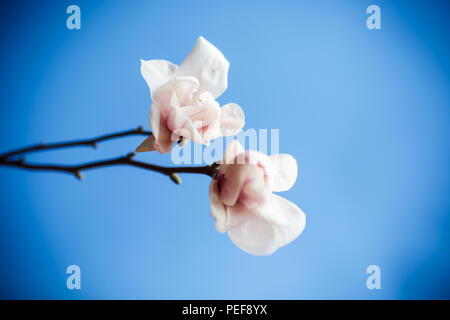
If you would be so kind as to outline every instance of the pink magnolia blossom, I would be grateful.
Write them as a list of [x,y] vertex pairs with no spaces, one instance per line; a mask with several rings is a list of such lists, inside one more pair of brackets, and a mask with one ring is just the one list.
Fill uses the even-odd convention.
[[297,164],[295,158],[287,154],[274,155],[270,156],[254,151],[245,151],[236,139],[232,141],[227,148],[216,179],[211,182],[210,189],[211,215],[216,219],[215,228],[222,233],[227,232],[233,243],[246,252],[256,255],[270,255],[279,248],[291,242],[301,234],[305,226],[305,214],[293,203],[271,192],[287,191],[295,183],[297,176]]
[[135,151],[139,152],[156,150],[163,153],[167,153],[171,150],[173,143],[181,137],[202,144],[209,144],[210,140],[227,135],[234,135],[242,129],[245,123],[244,114],[240,106],[234,103],[230,103],[221,107],[216,100],[227,88],[229,63],[220,51],[203,37],[199,37],[192,51],[182,63],[178,66],[168,61],[162,60],[141,60],[141,72],[149,87],[152,101],[149,120],[152,131],[152,135],[143,142]]

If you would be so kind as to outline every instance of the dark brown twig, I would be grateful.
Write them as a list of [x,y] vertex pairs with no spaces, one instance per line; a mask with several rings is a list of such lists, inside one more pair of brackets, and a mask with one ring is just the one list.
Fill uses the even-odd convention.
[[90,146],[95,148],[97,143],[117,138],[133,135],[143,135],[150,136],[151,132],[143,130],[141,126],[135,129],[100,136],[95,138],[58,143],[45,144],[41,144],[11,151],[0,155],[0,165],[8,166],[26,169],[44,171],[52,171],[69,173],[82,180],[81,171],[93,169],[102,167],[120,165],[126,165],[140,168],[161,173],[170,177],[175,184],[180,184],[181,180],[176,173],[188,173],[203,174],[215,178],[219,165],[216,163],[207,166],[191,167],[165,167],[133,160],[135,154],[131,153],[125,156],[120,157],[107,160],[96,161],[78,165],[37,164],[26,162],[24,158],[14,159],[14,156],[22,155],[38,151],[51,150],[79,146]]
[[127,136],[134,135],[144,135],[148,136],[151,135],[151,132],[143,130],[141,126],[136,129],[134,129],[105,135],[94,138],[88,139],[71,141],[59,143],[55,143],[45,144],[44,143],[8,152],[0,155],[0,161],[17,155],[39,151],[51,150],[71,147],[82,146],[88,146],[96,148],[97,144],[104,141]]
[[12,160],[4,159],[0,159],[0,165],[10,166],[27,169],[34,170],[52,171],[69,173],[80,179],[82,179],[81,171],[93,169],[102,167],[120,165],[126,165],[140,168],[161,173],[170,177],[175,183],[180,184],[181,180],[176,173],[191,173],[207,175],[214,178],[218,168],[215,162],[214,164],[206,166],[190,167],[165,167],[133,160],[134,153],[127,154],[128,155],[107,160],[96,161],[78,165],[62,165],[40,164],[34,164],[25,162],[23,159]]

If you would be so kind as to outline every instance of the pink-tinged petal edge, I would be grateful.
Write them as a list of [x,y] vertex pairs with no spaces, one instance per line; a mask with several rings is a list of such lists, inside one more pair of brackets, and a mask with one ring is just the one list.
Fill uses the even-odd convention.
[[254,255],[269,255],[275,252],[279,248],[291,242],[301,234],[304,229],[306,222],[305,214],[293,203],[273,193],[268,200],[263,204],[253,209],[249,209],[241,204],[227,208],[229,221],[228,232],[230,238],[234,244],[244,251]]
[[202,138],[194,123],[183,111],[183,107],[171,107],[169,112],[166,114],[167,120],[167,126],[169,130],[171,130],[173,137],[182,137],[184,138],[200,144],[203,142]]
[[191,102],[193,98],[194,94],[199,88],[199,83],[197,79],[193,77],[185,77],[175,77],[170,81],[161,86],[152,96],[152,101],[162,106],[171,104],[172,96],[175,92],[177,100],[180,105],[185,105]]
[[264,189],[268,189],[266,183],[263,169],[255,165],[225,165],[224,170],[219,170],[218,178],[220,185],[220,199],[225,206],[234,206],[239,201],[251,206],[263,202],[266,197],[266,193]]
[[150,111],[149,121],[152,129],[152,135],[144,140],[135,150],[137,152],[143,152],[152,151],[156,150],[162,153],[169,153],[172,147],[173,143],[170,131],[168,129],[162,116],[158,105],[152,104]]

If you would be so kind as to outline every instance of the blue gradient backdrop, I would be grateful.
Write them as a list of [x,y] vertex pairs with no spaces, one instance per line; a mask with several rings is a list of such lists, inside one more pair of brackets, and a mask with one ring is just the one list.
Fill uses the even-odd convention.
[[[161,58],[180,63],[201,34],[221,49],[231,63],[228,91],[218,100],[222,103],[237,101],[245,110],[248,128],[280,128],[280,152],[293,154],[299,162],[299,181],[284,196],[299,205],[307,215],[307,228],[297,240],[268,257],[255,257],[238,250],[227,237],[216,232],[209,211],[207,176],[183,175],[183,184],[177,187],[164,175],[121,166],[86,172],[82,183],[69,175],[0,168],[0,298],[66,299],[119,298],[179,299],[184,298],[381,299],[450,298],[449,177],[449,2],[437,1],[208,1],[4,1],[0,11],[0,136],[0,151],[35,143],[89,137],[148,124],[149,96],[147,85],[141,77],[139,59]],[[135,148],[142,138],[132,137],[100,145],[99,150],[79,149],[29,155],[29,161],[74,163],[121,155]],[[72,3],[81,6],[82,30],[72,32],[66,28],[66,7]],[[66,290],[66,266],[78,264],[82,271],[82,290]],[[371,3],[381,6],[382,30],[366,29],[366,9]],[[366,289],[366,267],[372,264],[381,266],[381,290]],[[137,156],[144,161],[170,165],[169,157],[152,153]]]

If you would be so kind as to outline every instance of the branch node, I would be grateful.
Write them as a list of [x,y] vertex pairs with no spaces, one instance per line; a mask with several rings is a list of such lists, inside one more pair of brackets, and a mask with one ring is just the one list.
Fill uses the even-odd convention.
[[82,172],[76,171],[75,170],[74,174],[77,179],[82,180],[83,179],[83,175],[80,173]]
[[176,184],[178,185],[182,183],[180,182],[182,182],[180,177],[175,173],[171,173],[169,176],[172,181]]
[[212,174],[211,177],[214,179],[218,178],[217,177],[218,171],[219,173],[220,164],[219,162],[216,162],[212,163],[209,167],[209,168]]
[[136,154],[133,152],[131,152],[127,154],[125,158],[129,160],[133,158]]
[[93,141],[89,144],[95,149],[97,149],[97,142],[95,141]]
[[216,170],[220,167],[220,163],[218,162],[213,162],[210,166],[210,167],[212,170]]
[[136,129],[138,132],[142,132],[143,131],[143,127],[141,126],[140,126]]

